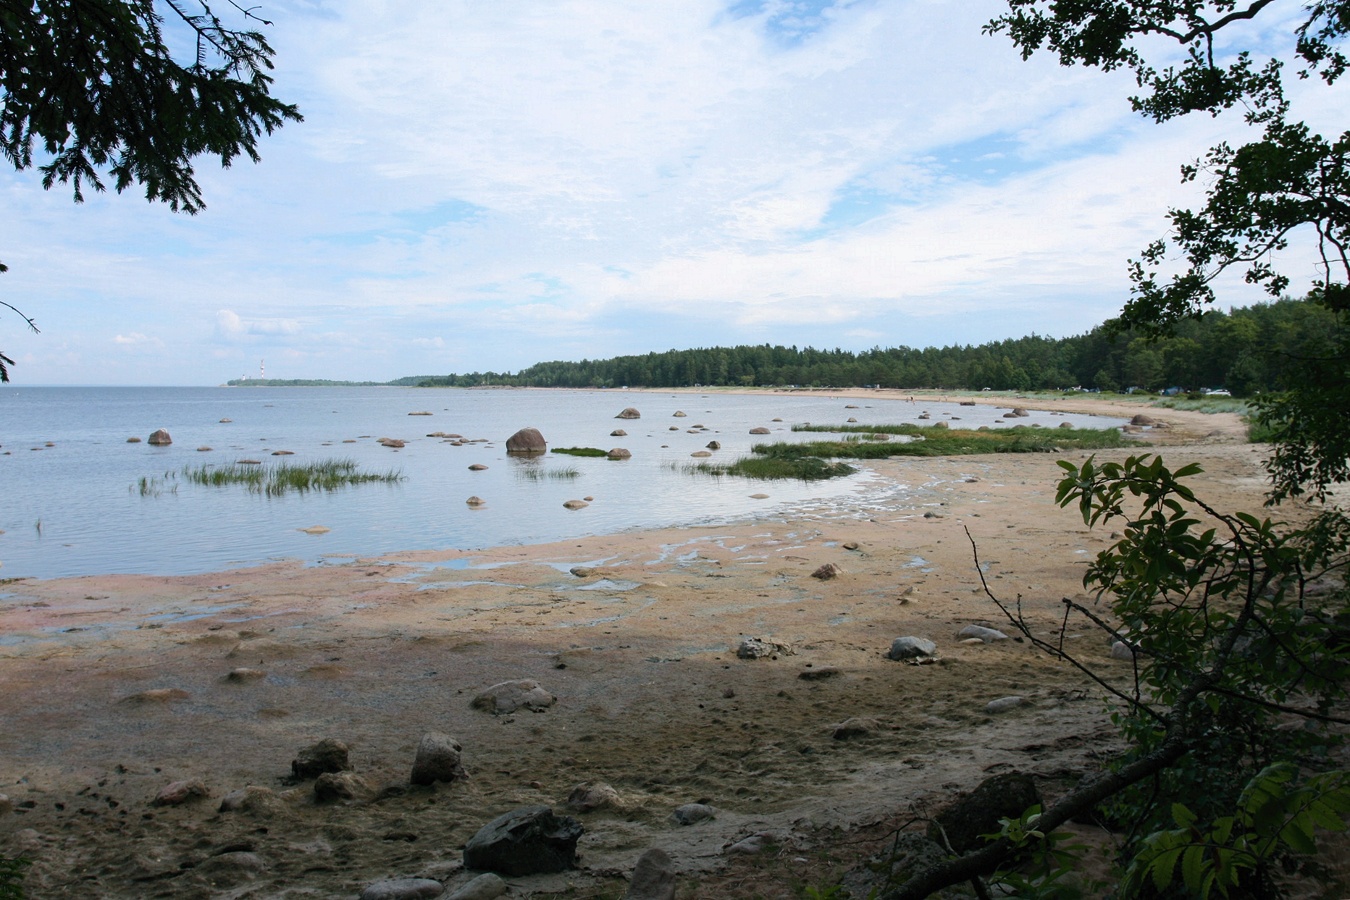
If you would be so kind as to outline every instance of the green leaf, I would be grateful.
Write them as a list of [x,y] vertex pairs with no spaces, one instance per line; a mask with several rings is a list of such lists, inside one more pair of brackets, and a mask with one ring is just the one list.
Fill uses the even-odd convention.
[[1192,845],[1184,851],[1182,862],[1182,871],[1184,883],[1189,890],[1198,891],[1206,869],[1206,862],[1205,847],[1201,845]]

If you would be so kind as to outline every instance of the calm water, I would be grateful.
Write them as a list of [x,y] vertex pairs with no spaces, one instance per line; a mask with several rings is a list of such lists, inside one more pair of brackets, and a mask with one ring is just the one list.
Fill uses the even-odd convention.
[[[370,388],[45,388],[7,386],[0,390],[0,577],[46,577],[114,573],[188,574],[291,557],[313,562],[325,556],[373,556],[395,551],[540,543],[638,528],[721,522],[753,516],[778,516],[801,506],[836,503],[872,492],[904,490],[867,472],[823,483],[763,482],[690,476],[675,470],[712,439],[722,443],[717,459],[745,454],[754,441],[791,439],[793,423],[893,423],[911,421],[925,408],[936,420],[959,414],[966,426],[1010,424],[992,408],[880,400],[846,400],[785,395],[664,394],[608,391],[469,390]],[[250,457],[272,465],[275,450],[291,450],[290,463],[349,458],[366,471],[399,470],[406,479],[397,485],[373,484],[271,499],[250,494],[241,487],[209,488],[172,479],[186,466],[223,465]],[[559,456],[517,460],[505,454],[505,439],[525,425],[539,428],[551,446],[626,447],[634,457],[624,462]],[[1019,421],[1109,427],[1117,420],[1045,415]],[[426,434],[437,430],[490,441],[457,447]],[[141,496],[140,478],[166,478],[166,489],[157,496]],[[170,430],[173,445],[154,448],[143,441],[158,427]],[[527,472],[578,469],[578,478],[530,479]],[[595,498],[588,508],[570,512],[562,503],[587,496]],[[406,440],[406,447],[393,451],[376,443],[381,436]],[[640,421],[614,419],[626,405],[640,409]],[[774,428],[770,438],[749,436],[751,426]],[[318,537],[299,531],[317,524],[332,530]],[[472,494],[488,501],[480,510],[464,504]],[[628,437],[610,437],[614,428],[626,429]],[[697,423],[710,431],[687,433]]]

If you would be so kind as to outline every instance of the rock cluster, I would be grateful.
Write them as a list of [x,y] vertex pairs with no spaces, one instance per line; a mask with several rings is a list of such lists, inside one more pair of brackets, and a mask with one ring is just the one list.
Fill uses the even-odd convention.
[[537,681],[530,679],[503,682],[492,686],[475,696],[471,702],[473,708],[499,715],[503,715],[513,713],[523,708],[535,712],[542,712],[557,702],[556,698],[541,686]]

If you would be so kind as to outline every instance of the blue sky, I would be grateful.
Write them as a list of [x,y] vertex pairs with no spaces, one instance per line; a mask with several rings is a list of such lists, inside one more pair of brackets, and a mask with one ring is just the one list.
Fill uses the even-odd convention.
[[[984,0],[516,0],[488,4],[477,0],[269,0],[277,96],[299,104],[307,120],[263,140],[261,164],[198,165],[208,208],[196,217],[175,215],[135,193],[93,196],[77,207],[60,187],[44,193],[37,173],[0,173],[0,257],[12,270],[0,278],[0,297],[37,319],[41,335],[26,334],[15,316],[0,317],[0,349],[18,361],[12,377],[28,384],[215,384],[265,367],[269,377],[389,380],[404,375],[519,369],[539,360],[598,358],[686,347],[765,342],[855,349],[978,343],[1035,332],[1058,337],[1080,333],[1116,313],[1127,295],[1126,260],[1166,231],[1166,208],[1193,202],[1197,188],[1179,183],[1178,167],[1236,129],[1236,119],[1191,118],[1158,127],[1129,113],[1130,76],[1059,68],[1050,57],[1023,62],[1006,38],[980,34],[1001,4]],[[1338,122],[1337,92],[1321,90],[1312,112]],[[1232,300],[1250,303],[1261,296],[1234,286]]]

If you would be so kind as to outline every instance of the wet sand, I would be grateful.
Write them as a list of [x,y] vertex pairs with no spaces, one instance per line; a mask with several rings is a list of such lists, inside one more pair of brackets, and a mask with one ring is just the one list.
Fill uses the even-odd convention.
[[[991,590],[1047,632],[1059,627],[1063,596],[1084,600],[1081,574],[1109,538],[1053,504],[1057,455],[888,460],[870,466],[896,488],[871,502],[790,519],[758,519],[723,527],[648,531],[489,551],[401,554],[310,567],[284,563],[191,577],[113,576],[10,583],[0,589],[0,808],[0,854],[30,856],[32,897],[352,897],[383,877],[420,876],[461,884],[461,847],[483,823],[519,805],[550,804],[560,813],[575,785],[604,781],[619,793],[619,805],[582,814],[581,867],[566,874],[509,879],[513,896],[620,896],[637,855],[650,846],[665,848],[681,871],[680,897],[764,896],[791,897],[801,884],[819,884],[896,826],[1000,771],[1030,771],[1051,796],[1116,749],[1100,694],[1071,669],[1014,640],[971,645],[955,636],[968,623],[1012,630],[980,584],[972,540]],[[1237,417],[1148,410],[1171,426],[1143,436],[1171,464],[1200,461],[1198,488],[1221,507],[1259,509],[1264,482],[1260,449],[1246,444]],[[353,801],[317,804],[311,782],[289,783],[290,763],[300,749],[326,737],[344,741],[366,790]],[[416,743],[431,730],[460,741],[469,779],[428,789],[407,786]],[[483,688],[513,679],[535,679],[558,700],[545,711],[495,716],[469,707]],[[884,657],[894,637],[923,636],[938,643],[939,663],[912,667]],[[1067,647],[1125,678],[1128,670],[1084,624],[1070,629]],[[179,806],[151,805],[165,784],[200,779],[211,796]],[[1084,398],[1040,404],[1055,410],[1130,415],[1143,409]],[[716,818],[691,827],[670,821],[673,808],[696,800],[717,808]],[[251,809],[219,812],[224,795],[252,785],[269,789]],[[737,659],[737,645],[748,636],[783,645],[776,658]],[[765,849],[747,856],[727,848],[754,833],[767,835]],[[1006,713],[988,714],[986,703],[1015,694],[1027,702]],[[865,733],[840,740],[835,726],[860,719]],[[832,581],[811,577],[826,562],[843,570]],[[830,391],[836,397],[889,396],[878,392]],[[1122,459],[1134,448],[1098,454]]]

